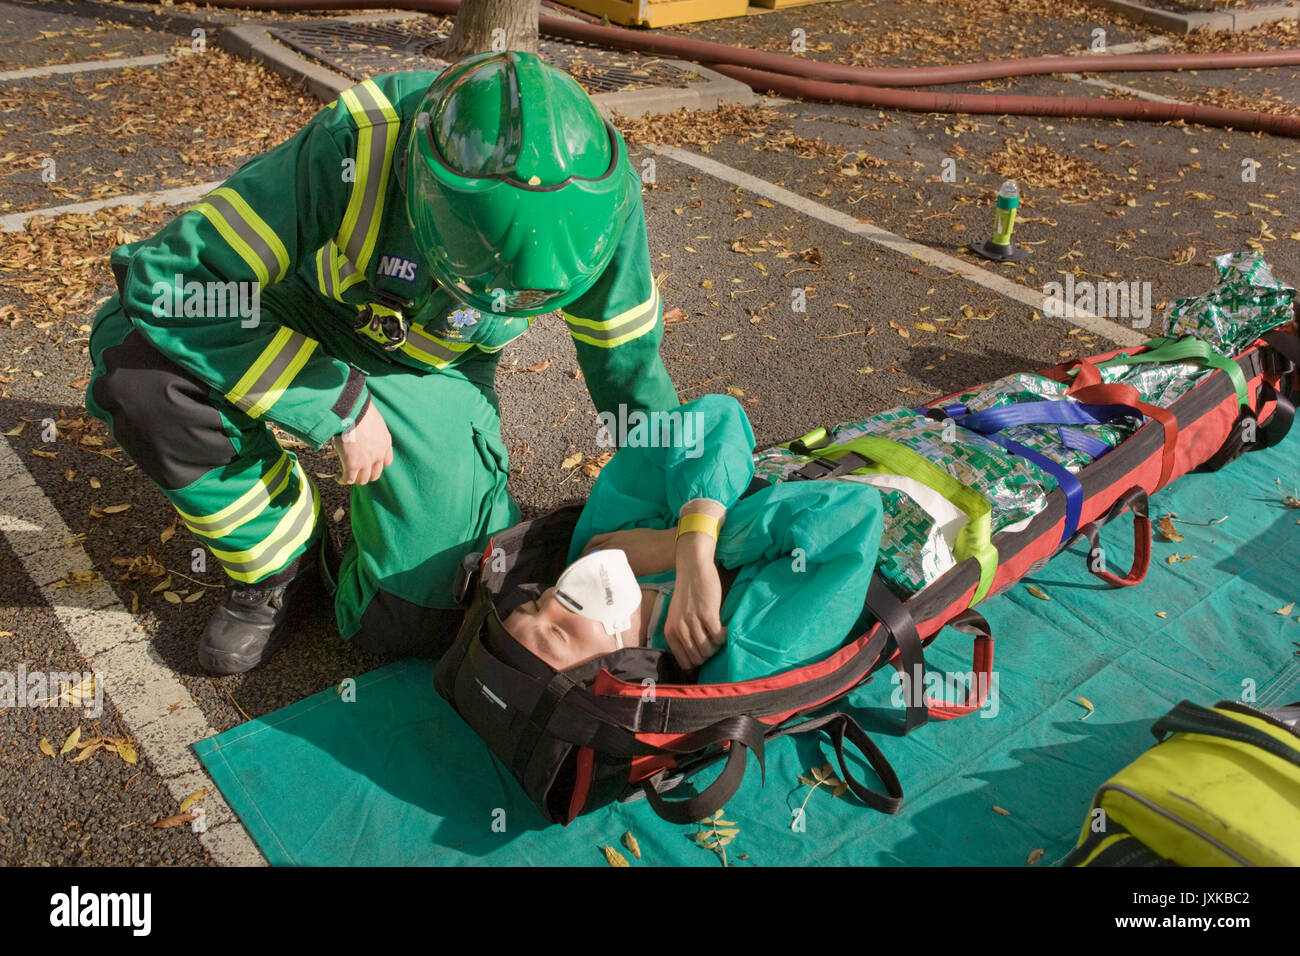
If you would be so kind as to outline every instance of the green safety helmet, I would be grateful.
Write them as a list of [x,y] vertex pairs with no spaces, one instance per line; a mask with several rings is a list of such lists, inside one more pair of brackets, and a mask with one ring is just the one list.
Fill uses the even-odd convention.
[[536,315],[567,305],[588,290],[610,262],[640,188],[620,134],[600,116],[591,99],[572,78],[532,54],[512,51],[471,56],[443,72],[424,95],[410,141],[407,168],[407,208],[416,241],[434,276],[461,301],[484,312]]

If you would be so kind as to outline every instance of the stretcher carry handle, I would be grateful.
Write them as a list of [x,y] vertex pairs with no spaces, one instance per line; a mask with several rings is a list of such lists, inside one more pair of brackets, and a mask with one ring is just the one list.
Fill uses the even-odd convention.
[[[743,781],[749,751],[754,753],[760,765],[760,771],[765,771],[764,744],[765,726],[746,714],[725,719],[661,747],[664,752],[689,753],[715,745],[727,744],[726,762],[721,773],[705,790],[684,800],[668,800],[655,788],[655,781],[662,779],[663,771],[643,782],[642,787],[650,804],[658,815],[669,822],[683,824],[699,821],[723,807],[735,794]],[[714,760],[706,760],[692,768],[697,770]]]
[[937,720],[948,720],[967,715],[983,708],[993,683],[993,669],[994,643],[989,623],[980,613],[972,609],[967,609],[948,621],[945,625],[973,636],[972,686],[967,689],[965,700],[958,704],[950,704],[927,697],[924,703],[931,717]]
[[[770,734],[768,738],[822,731],[829,735],[840,770],[840,778],[854,795],[872,809],[885,813],[896,813],[903,803],[903,792],[900,781],[887,759],[854,718],[846,713],[837,711],[785,727]],[[846,739],[853,744],[884,785],[885,793],[869,788],[853,774],[845,758],[844,745]]]
[[969,692],[960,704],[949,704],[925,696],[926,666],[922,642],[914,620],[905,605],[890,591],[878,574],[873,574],[866,600],[866,608],[892,638],[896,651],[888,660],[900,673],[904,709],[903,735],[907,734],[933,717],[944,720],[963,716],[983,707],[992,684],[993,640],[990,627],[983,615],[973,609],[963,610],[944,624],[975,637],[972,673],[974,700]]
[[1164,487],[1171,479],[1174,466],[1179,431],[1176,417],[1168,410],[1141,400],[1140,395],[1134,387],[1120,383],[1101,384],[1079,387],[1077,382],[1069,390],[1069,394],[1080,401],[1089,403],[1126,405],[1148,419],[1159,423],[1164,433],[1162,449],[1161,472],[1156,488]]
[[[1123,587],[1135,585],[1143,580],[1148,572],[1151,554],[1152,533],[1147,494],[1140,486],[1135,486],[1119,498],[1106,514],[1082,527],[1078,533],[1088,541],[1087,565],[1090,572],[1113,587]],[[1122,514],[1126,510],[1132,510],[1134,518],[1134,558],[1130,569],[1122,578],[1107,570],[1099,538],[1101,528]]]

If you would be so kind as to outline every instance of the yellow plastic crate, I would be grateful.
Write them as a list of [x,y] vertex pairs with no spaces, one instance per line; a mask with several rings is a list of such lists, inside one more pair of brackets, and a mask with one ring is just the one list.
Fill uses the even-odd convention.
[[749,13],[749,0],[562,0],[566,5],[594,15],[607,17],[611,23],[632,26],[658,27],[741,16]]

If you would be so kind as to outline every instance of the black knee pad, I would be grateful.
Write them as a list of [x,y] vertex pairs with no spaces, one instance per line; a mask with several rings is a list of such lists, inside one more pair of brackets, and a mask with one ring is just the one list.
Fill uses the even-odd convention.
[[138,331],[132,331],[121,343],[103,352],[104,369],[91,386],[92,399],[111,416],[112,436],[146,475],[166,489],[183,488],[213,469],[230,463],[235,457],[234,445],[224,431],[221,415],[215,407],[208,386],[192,377],[151,345]]
[[362,616],[361,628],[351,641],[360,648],[387,658],[415,657],[436,659],[442,656],[453,642],[464,616],[464,608],[444,609],[426,608],[380,590],[373,597]]

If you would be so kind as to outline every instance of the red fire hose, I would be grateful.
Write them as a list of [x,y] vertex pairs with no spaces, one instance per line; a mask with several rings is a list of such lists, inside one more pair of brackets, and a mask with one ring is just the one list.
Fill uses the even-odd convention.
[[754,89],[813,100],[822,100],[887,109],[906,109],[927,112],[1133,119],[1160,122],[1180,120],[1203,125],[1265,132],[1283,136],[1300,137],[1300,117],[1198,105],[1130,100],[990,94],[934,93],[824,82],[711,62],[709,68],[745,83]]
[[[1300,49],[1222,54],[1154,54],[1055,56],[931,67],[864,68],[742,48],[683,37],[540,15],[539,28],[543,35],[697,62],[758,89],[806,99],[901,110],[1175,121],[1300,137],[1300,117],[1196,105],[1132,100],[989,94],[937,94],[889,87],[934,85],[1063,72],[1163,71],[1300,65]],[[448,15],[458,12],[459,0],[211,0],[211,6],[276,11],[388,9],[396,8]]]

